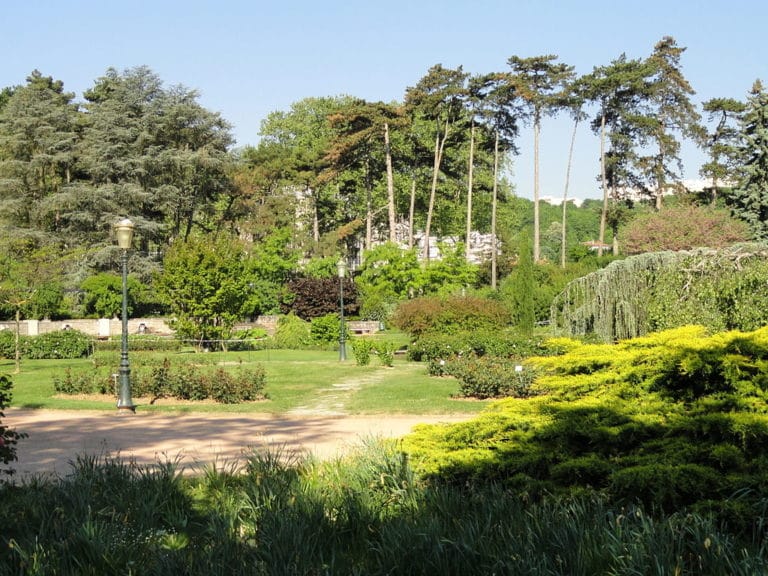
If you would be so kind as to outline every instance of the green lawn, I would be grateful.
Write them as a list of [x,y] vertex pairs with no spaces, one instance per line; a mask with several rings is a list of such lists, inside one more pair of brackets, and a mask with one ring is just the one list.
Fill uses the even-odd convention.
[[[476,413],[487,403],[452,398],[459,388],[453,378],[435,378],[427,375],[426,365],[396,358],[393,367],[382,367],[374,357],[369,366],[358,366],[350,353],[346,362],[340,362],[336,351],[265,350],[261,351],[214,353],[160,353],[132,352],[129,357],[133,369],[154,357],[169,358],[173,364],[185,362],[208,365],[241,366],[260,364],[266,371],[266,401],[231,405],[164,401],[150,406],[146,400],[134,398],[139,410],[165,410],[284,413],[297,409],[336,410],[351,414],[423,414]],[[101,365],[114,365],[116,373],[120,354],[112,352],[81,360],[23,360],[21,374],[14,374],[13,360],[0,360],[0,374],[10,374],[14,380],[13,406],[58,409],[115,409],[115,400],[111,398],[86,398],[55,395],[53,378],[69,368],[73,371],[87,368],[97,362]]]

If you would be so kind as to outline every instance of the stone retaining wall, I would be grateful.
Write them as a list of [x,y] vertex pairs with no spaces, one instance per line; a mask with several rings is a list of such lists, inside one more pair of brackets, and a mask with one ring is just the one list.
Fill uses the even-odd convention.
[[[34,336],[64,329],[74,329],[94,337],[106,339],[113,336],[119,336],[122,331],[122,324],[120,319],[77,319],[60,321],[42,320],[24,320],[20,322],[20,335]],[[163,318],[129,318],[128,323],[128,334],[144,334],[162,336],[172,336],[174,332]],[[235,326],[236,330],[258,327],[266,330],[268,334],[274,335],[277,327],[278,316],[259,316],[256,321],[251,323],[240,323]],[[371,334],[380,330],[380,324],[376,321],[347,321],[347,329],[354,334]],[[16,331],[15,321],[1,321],[0,330]]]

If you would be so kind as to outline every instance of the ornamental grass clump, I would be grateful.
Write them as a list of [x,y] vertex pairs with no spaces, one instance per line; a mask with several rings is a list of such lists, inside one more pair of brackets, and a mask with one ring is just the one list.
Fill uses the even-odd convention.
[[[189,475],[172,460],[145,467],[112,456],[76,458],[67,474],[0,483],[0,574],[186,574],[190,576],[217,574],[363,574],[374,576],[397,574],[484,576],[490,574],[506,574],[594,576],[600,574],[720,574],[754,576],[768,570],[768,541],[763,525],[757,525],[753,537],[735,532],[705,513],[651,514],[639,505],[617,505],[596,492],[569,497],[549,496],[539,499],[507,489],[500,483],[451,485],[424,481],[396,442],[369,437],[336,458],[320,460],[274,446],[255,446],[240,463],[219,462]],[[733,511],[745,512],[738,495],[731,499]],[[768,499],[751,518],[766,518]]]

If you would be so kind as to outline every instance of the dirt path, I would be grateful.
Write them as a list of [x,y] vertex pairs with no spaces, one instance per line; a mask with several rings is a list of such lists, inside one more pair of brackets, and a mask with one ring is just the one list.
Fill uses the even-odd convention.
[[288,415],[316,415],[339,416],[346,415],[346,402],[354,392],[366,386],[378,383],[384,379],[385,375],[383,371],[369,373],[363,377],[355,376],[343,381],[336,383],[330,388],[322,389],[313,404],[298,407],[290,411]]
[[5,411],[5,424],[29,436],[19,442],[17,449],[18,461],[12,465],[19,475],[46,474],[66,474],[79,454],[119,456],[144,464],[151,464],[168,459],[177,460],[188,470],[215,463],[232,463],[241,459],[244,451],[270,446],[312,454],[323,458],[336,456],[365,437],[399,437],[407,434],[419,423],[454,422],[469,419],[471,415],[417,416],[340,416],[309,412],[284,416],[257,414],[233,414],[145,412],[122,414],[111,411],[38,410],[11,408]]

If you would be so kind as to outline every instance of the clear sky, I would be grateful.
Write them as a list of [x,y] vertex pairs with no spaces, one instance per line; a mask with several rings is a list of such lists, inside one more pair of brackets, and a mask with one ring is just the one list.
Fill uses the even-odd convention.
[[[763,0],[644,0],[388,0],[373,2],[346,0],[284,0],[276,2],[259,0],[65,0],[0,0],[0,87],[22,84],[33,69],[64,82],[65,89],[76,93],[77,98],[111,67],[121,70],[146,64],[169,86],[179,84],[200,91],[200,104],[220,114],[233,125],[238,145],[256,144],[261,121],[272,111],[288,110],[292,103],[307,97],[349,95],[373,101],[402,101],[406,88],[415,85],[435,63],[452,68],[460,66],[472,74],[506,70],[508,57],[555,54],[582,75],[624,53],[631,58],[648,57],[657,41],[667,34],[688,50],[682,56],[682,70],[697,92],[696,103],[718,96],[744,99],[756,78],[768,81],[768,47],[765,30],[768,19],[768,4]],[[542,195],[562,197],[571,124],[564,119],[547,121],[542,128],[541,169]],[[600,198],[597,181],[599,151],[597,138],[586,128],[578,133],[570,196]],[[524,128],[512,178],[520,196],[532,197],[533,156],[531,131]],[[684,151],[685,178],[696,178],[703,157],[691,148]]]

